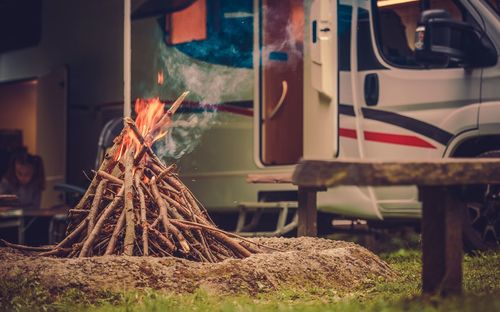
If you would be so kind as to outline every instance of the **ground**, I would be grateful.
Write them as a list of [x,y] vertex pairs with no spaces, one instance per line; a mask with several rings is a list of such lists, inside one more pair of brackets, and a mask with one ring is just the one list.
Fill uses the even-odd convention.
[[0,249],[0,274],[3,278],[0,282],[0,309],[5,310],[52,310],[151,311],[301,311],[415,310],[441,310],[500,311],[500,254],[494,252],[465,257],[464,273],[465,295],[457,298],[440,299],[419,297],[420,281],[420,253],[415,249],[402,249],[381,255],[381,259],[357,244],[321,239],[302,238],[298,239],[267,239],[265,243],[287,251],[256,255],[244,260],[232,260],[217,264],[204,265],[182,260],[162,259],[120,258],[116,257],[66,260],[30,257],[4,248]]
[[210,294],[223,295],[233,294],[242,295],[255,295],[259,293],[299,287],[316,287],[346,292],[351,291],[367,279],[388,280],[396,276],[392,269],[375,255],[357,244],[340,241],[303,237],[305,238],[280,238],[254,239],[263,245],[274,249],[261,248],[266,252],[253,255],[245,259],[231,259],[218,263],[202,263],[176,258],[109,256],[71,259],[47,257],[38,257],[28,253],[6,248],[0,249],[0,275],[12,279],[28,276],[37,281],[52,294],[57,294],[69,288],[76,288],[84,292],[127,291],[150,289],[172,293],[192,293],[200,289]]

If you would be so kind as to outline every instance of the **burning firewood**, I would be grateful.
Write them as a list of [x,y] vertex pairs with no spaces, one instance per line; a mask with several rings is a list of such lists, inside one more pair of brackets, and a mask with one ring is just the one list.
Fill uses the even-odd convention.
[[151,148],[153,143],[165,135],[172,121],[172,117],[187,95],[186,91],[172,105],[168,111],[164,113],[164,104],[157,99],[148,101],[139,100],[136,104],[137,121],[128,118],[124,119],[124,130],[115,138],[113,147],[107,153],[99,169],[94,172],[93,180],[79,203],[69,213],[69,221],[67,235],[58,245],[41,248],[33,248],[7,243],[9,247],[40,251],[40,255],[55,255],[63,257],[83,257],[109,255],[160,256],[175,256],[197,261],[216,262],[229,258],[244,258],[261,250],[255,243],[231,233],[218,229],[209,216],[206,210],[179,178],[174,165],[167,165],[160,160]]

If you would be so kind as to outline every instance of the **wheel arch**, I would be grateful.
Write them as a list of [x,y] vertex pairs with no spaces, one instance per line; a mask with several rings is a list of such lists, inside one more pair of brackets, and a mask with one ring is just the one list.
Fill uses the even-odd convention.
[[458,137],[450,144],[445,153],[444,157],[454,157],[458,158],[467,157],[475,157],[483,153],[490,151],[496,150],[500,150],[500,134],[481,134],[476,132],[474,133],[470,133],[465,135],[459,139]]

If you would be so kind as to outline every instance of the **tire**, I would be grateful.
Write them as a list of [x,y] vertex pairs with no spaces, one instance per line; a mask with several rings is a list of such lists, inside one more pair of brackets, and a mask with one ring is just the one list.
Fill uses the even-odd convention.
[[[466,189],[466,205],[467,211],[463,226],[463,232],[464,248],[466,252],[483,251],[493,249],[497,249],[500,245],[500,185],[478,185]],[[500,158],[500,150],[495,150],[480,154],[475,157],[482,158]]]

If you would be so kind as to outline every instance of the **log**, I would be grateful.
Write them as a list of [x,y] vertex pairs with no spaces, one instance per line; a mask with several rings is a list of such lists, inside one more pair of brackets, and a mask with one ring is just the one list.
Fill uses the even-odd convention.
[[88,226],[87,233],[91,233],[94,227],[95,223],[95,218],[98,212],[101,201],[102,196],[104,191],[106,187],[107,181],[108,180],[104,179],[99,182],[90,210],[90,211],[87,217],[88,219]]
[[76,239],[79,234],[84,230],[87,225],[88,220],[86,217],[76,228],[76,229],[66,236],[66,238],[58,244],[57,244],[55,248],[61,248],[65,246],[69,243]]
[[114,176],[113,175],[101,170],[98,171],[95,173],[101,177],[101,178],[106,179],[110,181],[119,185],[122,185],[124,181]]
[[306,187],[330,187],[340,185],[379,186],[406,185],[434,185],[439,186],[477,184],[500,184],[500,159],[461,159],[457,158],[431,161],[371,161],[360,160],[352,161],[336,160],[332,161],[312,160],[301,160],[297,166],[292,179],[294,184]]
[[115,198],[104,210],[96,224],[93,230],[87,238],[84,243],[81,251],[79,257],[86,257],[102,227],[104,223],[119,203],[123,198],[124,191],[124,187],[121,187],[120,190]]
[[130,118],[125,116],[124,120],[125,124],[129,127],[128,128],[132,130],[137,139],[146,151],[153,161],[155,161],[157,164],[162,165],[161,161],[153,151],[150,146],[149,146],[140,132],[137,128],[134,121]]
[[30,251],[48,251],[54,248],[54,246],[46,246],[34,247],[22,245],[11,243],[3,239],[0,239],[0,243],[1,241],[5,246],[16,249]]
[[137,170],[135,177],[135,186],[137,190],[139,197],[140,211],[142,231],[143,251],[143,256],[148,256],[149,254],[148,234],[147,215],[146,205],[145,200],[145,196],[140,183],[140,178],[142,175],[142,171]]
[[125,222],[125,209],[123,209],[120,215],[119,219],[118,219],[112,234],[106,249],[104,255],[110,255],[114,253],[117,241],[118,241],[118,237],[120,234],[124,226]]
[[125,171],[124,188],[125,196],[124,201],[125,217],[126,225],[124,243],[124,254],[128,256],[132,256],[134,247],[135,237],[135,225],[136,223],[134,215],[134,200],[133,177],[134,173],[133,164],[133,148],[129,148],[125,155]]

